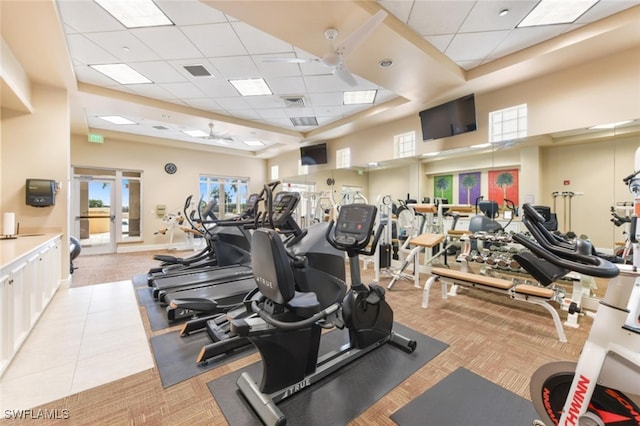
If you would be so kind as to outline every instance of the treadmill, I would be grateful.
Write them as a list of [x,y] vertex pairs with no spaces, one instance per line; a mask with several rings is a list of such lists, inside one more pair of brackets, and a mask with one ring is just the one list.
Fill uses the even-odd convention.
[[[207,242],[207,248],[197,255],[201,260],[183,265],[179,263],[174,265],[168,264],[166,270],[159,268],[154,268],[148,272],[148,285],[155,288],[157,280],[161,280],[170,277],[182,277],[188,274],[197,274],[211,270],[216,267],[245,264],[250,264],[250,234],[237,228],[244,225],[254,223],[260,195],[256,194],[251,194],[247,201],[247,207],[242,216],[229,220],[199,221],[204,224],[215,224],[212,229],[205,228],[205,238]],[[179,284],[180,281],[173,280],[160,285],[164,288]],[[201,275],[193,280],[207,280],[206,276]],[[172,256],[160,256],[164,258],[178,259]],[[205,251],[209,253],[203,257]],[[154,297],[158,292],[154,290]],[[216,249],[221,255],[216,254]],[[160,261],[159,256],[154,256]]]
[[[248,216],[244,214],[242,219],[219,220],[213,229],[207,231],[211,246],[216,254],[217,265],[183,270],[173,270],[150,279],[149,285],[153,290],[153,297],[157,299],[161,294],[180,288],[189,288],[212,282],[218,282],[234,278],[240,278],[252,275],[250,264],[250,243],[251,235],[247,227],[255,227],[255,219],[252,214]],[[256,212],[259,194],[252,194],[249,198],[248,203],[254,206],[246,211]]]
[[[200,313],[209,314],[221,313],[241,304],[246,294],[257,287],[252,274],[250,277],[235,279],[225,282],[209,283],[205,285],[198,285],[190,288],[180,287],[158,295],[159,300],[168,304],[167,311],[167,316],[170,321],[176,321],[181,319],[190,318]],[[277,228],[285,234],[292,231],[291,221],[295,223],[293,216],[296,207],[300,200],[300,194],[296,192],[279,192],[274,198],[271,208],[267,208],[267,212],[256,226]]]

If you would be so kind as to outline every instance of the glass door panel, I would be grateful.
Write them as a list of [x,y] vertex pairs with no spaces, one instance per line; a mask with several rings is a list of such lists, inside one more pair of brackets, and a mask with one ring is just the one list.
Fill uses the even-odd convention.
[[115,180],[83,176],[74,178],[74,211],[74,233],[80,239],[82,246],[82,254],[90,254],[111,253],[115,252],[115,210],[112,208],[113,204],[115,188]]

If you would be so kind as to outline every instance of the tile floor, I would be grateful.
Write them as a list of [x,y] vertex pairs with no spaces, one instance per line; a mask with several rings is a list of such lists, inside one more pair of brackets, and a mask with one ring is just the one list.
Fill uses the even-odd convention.
[[9,409],[27,409],[152,368],[154,364],[141,318],[132,283],[128,281],[116,282],[76,288],[60,288],[11,364],[0,379],[0,412]]

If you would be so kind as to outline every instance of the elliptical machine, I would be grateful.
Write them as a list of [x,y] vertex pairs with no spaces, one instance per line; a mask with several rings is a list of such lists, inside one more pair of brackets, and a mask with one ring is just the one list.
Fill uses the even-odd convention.
[[[294,270],[305,263],[305,258],[289,256],[280,237],[273,229],[256,229],[252,239],[252,264],[261,298],[251,302],[251,310],[257,315],[231,321],[231,330],[240,336],[248,338],[261,354],[263,369],[262,379],[259,386],[248,373],[242,373],[237,382],[240,391],[263,422],[268,425],[282,425],[287,421],[277,404],[385,343],[392,343],[408,353],[415,351],[416,342],[393,332],[393,311],[384,298],[384,288],[373,285],[367,286],[361,282],[359,254],[372,255],[364,249],[369,243],[376,214],[376,206],[361,204],[342,205],[335,227],[331,226],[327,229],[326,240],[334,247],[346,252],[349,258],[352,284],[344,299],[323,309],[314,292],[296,292]],[[318,356],[322,328],[349,328],[349,344],[320,358]],[[382,229],[379,227],[371,247],[375,247]]]

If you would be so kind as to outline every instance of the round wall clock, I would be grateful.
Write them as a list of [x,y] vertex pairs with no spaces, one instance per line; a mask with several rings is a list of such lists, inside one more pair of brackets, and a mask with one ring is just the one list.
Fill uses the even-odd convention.
[[177,166],[173,163],[166,163],[164,167],[165,172],[169,174],[173,174],[176,173],[177,169]]

